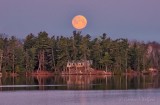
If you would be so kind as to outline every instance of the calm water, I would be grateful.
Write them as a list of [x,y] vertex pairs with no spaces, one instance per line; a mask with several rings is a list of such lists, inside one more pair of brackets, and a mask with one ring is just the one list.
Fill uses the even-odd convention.
[[62,76],[44,77],[27,77],[23,76],[19,77],[6,77],[0,78],[0,89],[1,91],[28,90],[118,90],[137,89],[151,89],[160,88],[160,76],[158,75],[140,76],[99,76],[82,76],[84,75],[79,76],[75,75],[70,75],[72,76]]
[[140,76],[79,76],[74,75],[70,76],[64,76],[42,77],[27,77],[23,76],[19,77],[6,77],[0,78],[0,105],[136,105],[159,105],[160,101],[160,76],[158,75]]
[[109,90],[111,91],[106,90],[102,91],[103,90],[93,91],[94,90],[88,91],[65,91],[59,90],[61,91],[55,91],[52,90],[48,91],[24,91],[8,92],[4,92],[0,93],[0,105],[159,105],[160,101],[160,90],[116,90]]

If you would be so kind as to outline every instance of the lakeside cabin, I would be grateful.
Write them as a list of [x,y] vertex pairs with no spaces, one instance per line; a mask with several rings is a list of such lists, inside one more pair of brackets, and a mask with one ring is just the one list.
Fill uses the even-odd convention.
[[62,73],[62,75],[111,75],[112,73],[111,72],[107,72],[102,70],[96,70],[91,67],[92,63],[92,60],[80,60],[76,61],[72,60],[74,61],[68,61],[66,67],[66,68]]
[[91,68],[92,62],[92,60],[80,60],[76,61],[72,60],[74,61],[68,61],[67,63],[66,70],[62,73],[65,74],[89,74],[90,72],[90,71],[94,70]]

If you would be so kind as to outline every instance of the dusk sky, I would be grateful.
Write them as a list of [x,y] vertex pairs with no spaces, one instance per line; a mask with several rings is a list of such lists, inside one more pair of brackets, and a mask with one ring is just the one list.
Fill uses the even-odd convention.
[[32,33],[36,34],[41,31],[45,31],[52,35],[62,35],[71,36],[74,29],[71,23],[72,18],[76,15],[83,15],[88,19],[88,24],[86,28],[82,30],[82,34],[89,34],[93,37],[96,37],[103,34],[103,33],[107,33],[111,38],[125,38],[141,40],[148,41],[148,40],[155,41],[160,41],[160,0],[0,0],[0,33],[5,33],[8,35],[14,35],[20,38],[25,38],[26,34]]

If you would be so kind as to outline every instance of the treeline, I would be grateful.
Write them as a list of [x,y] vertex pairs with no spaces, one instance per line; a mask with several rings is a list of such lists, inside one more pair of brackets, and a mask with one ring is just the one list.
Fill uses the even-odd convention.
[[92,39],[90,35],[82,35],[81,32],[74,31],[70,37],[59,36],[55,36],[49,37],[48,32],[41,32],[36,35],[31,34],[27,35],[24,40],[20,40],[14,36],[9,37],[9,38],[2,34],[0,36],[0,69],[4,72],[8,71],[12,72],[29,71],[42,70],[55,71],[59,72],[66,68],[67,61],[78,60],[93,60],[92,68],[99,70],[104,70],[113,71],[118,73],[122,72],[126,72],[126,70],[130,70],[139,71],[146,70],[151,67],[159,69],[160,67],[160,59],[159,61],[160,55],[159,44],[155,42],[149,43],[140,42],[136,41],[130,41],[127,39],[121,38],[113,40],[105,33],[98,38]]

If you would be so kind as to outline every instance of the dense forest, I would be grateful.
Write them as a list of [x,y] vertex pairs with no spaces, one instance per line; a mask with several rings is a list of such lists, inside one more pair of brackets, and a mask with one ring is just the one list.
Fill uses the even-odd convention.
[[8,37],[4,34],[0,34],[0,70],[3,72],[12,72],[31,71],[42,70],[55,71],[59,72],[65,69],[66,65],[68,61],[77,60],[92,60],[93,63],[92,68],[99,70],[106,70],[119,73],[124,72],[127,70],[142,71],[152,67],[153,68],[160,69],[160,44],[156,42],[147,42],[147,43],[136,41],[131,41],[127,39],[122,38],[116,39],[112,39],[105,33],[94,39],[89,35],[82,35],[80,31],[74,31],[70,37],[60,36],[54,36],[50,37],[46,31],[38,33],[38,35],[31,34],[27,35],[24,40],[20,40],[14,36]]

